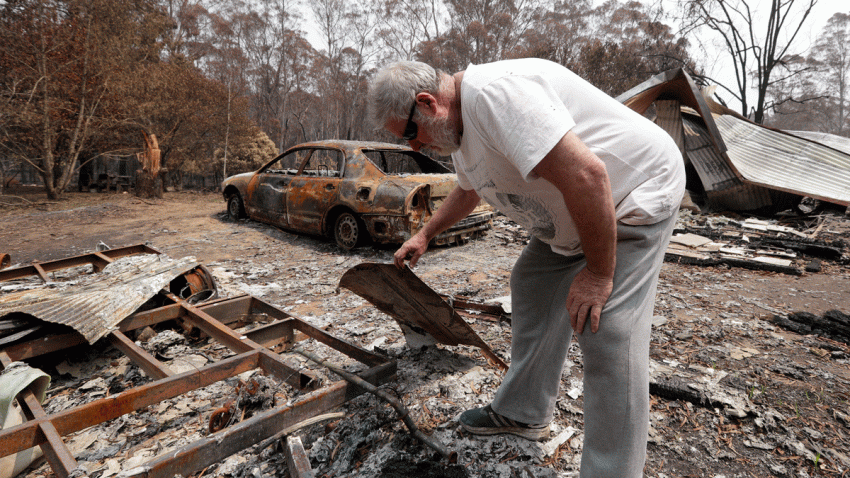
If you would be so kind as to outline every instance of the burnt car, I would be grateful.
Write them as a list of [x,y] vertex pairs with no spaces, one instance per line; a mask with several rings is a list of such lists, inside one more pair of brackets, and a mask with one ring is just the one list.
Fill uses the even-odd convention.
[[[295,145],[256,171],[228,177],[222,184],[228,213],[233,218],[248,218],[293,231],[333,238],[345,251],[364,244],[401,244],[423,227],[457,183],[455,174],[439,162],[406,146],[376,142],[328,140]],[[431,244],[463,243],[492,227],[493,210],[482,202],[469,216],[434,239]]]

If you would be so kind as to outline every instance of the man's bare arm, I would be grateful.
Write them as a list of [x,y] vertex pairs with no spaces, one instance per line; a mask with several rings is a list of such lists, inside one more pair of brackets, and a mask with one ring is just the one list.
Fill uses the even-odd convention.
[[565,203],[576,226],[588,266],[576,276],[568,296],[567,305],[574,330],[581,335],[588,316],[590,320],[591,330],[594,334],[598,330],[601,311],[611,292],[616,261],[616,219],[609,178],[604,163],[572,132],[568,132],[534,169],[536,174],[555,185],[563,195]]
[[394,264],[400,268],[404,268],[404,261],[409,259],[410,267],[414,267],[418,260],[426,251],[429,243],[433,238],[470,214],[480,202],[480,198],[474,190],[464,190],[457,185],[448,195],[441,206],[420,231],[402,245],[394,255]]

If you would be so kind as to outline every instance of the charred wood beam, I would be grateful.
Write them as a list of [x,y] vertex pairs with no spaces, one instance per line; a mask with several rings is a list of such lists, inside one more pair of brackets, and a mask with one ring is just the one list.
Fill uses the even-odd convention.
[[681,364],[669,366],[663,363],[650,359],[650,393],[662,399],[686,401],[703,408],[718,409],[723,410],[726,415],[733,417],[742,418],[756,413],[753,405],[745,394],[738,390],[725,386],[722,382],[729,374],[725,371],[706,368],[695,364],[687,365]]
[[[775,247],[792,250],[808,256],[829,260],[837,261],[842,259],[844,250],[847,246],[846,242],[841,239],[829,242],[822,240],[810,238],[785,238],[774,235],[751,235],[748,245],[752,247]],[[703,236],[717,242],[730,242],[731,238],[727,234],[729,230],[709,228],[699,228],[687,226],[683,228],[675,228],[674,234],[688,233]]]
[[799,268],[791,266],[786,266],[755,261],[724,257],[708,257],[708,258],[684,256],[670,253],[665,253],[665,262],[676,263],[690,265],[696,265],[706,267],[717,266],[723,264],[733,267],[738,267],[753,270],[767,271],[799,276],[804,272]]
[[794,241],[774,239],[761,239],[760,243],[764,245],[793,250],[802,254],[828,260],[836,261],[841,259],[843,252],[841,248],[837,247],[800,241]]
[[310,465],[310,461],[299,436],[290,436],[286,438],[285,451],[287,466],[289,473],[292,478],[312,478],[315,476]]
[[850,345],[850,315],[841,312],[837,310],[830,310],[820,317],[814,314],[806,312],[797,312],[786,315],[788,316],[777,315],[773,315],[772,322],[786,329],[793,331],[802,335],[814,335],[823,336],[842,343]]
[[724,407],[723,403],[712,399],[700,391],[691,388],[689,382],[676,377],[662,377],[655,380],[650,380],[650,394],[668,400],[679,400],[689,402],[699,407],[711,409]]

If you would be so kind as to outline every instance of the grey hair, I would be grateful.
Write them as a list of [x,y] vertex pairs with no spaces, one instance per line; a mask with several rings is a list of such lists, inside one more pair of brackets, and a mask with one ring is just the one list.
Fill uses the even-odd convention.
[[375,129],[383,128],[389,119],[407,118],[416,96],[419,92],[426,92],[436,95],[440,93],[441,78],[445,73],[424,63],[411,61],[400,61],[392,64],[379,71],[371,82],[367,99],[367,116],[370,123]]

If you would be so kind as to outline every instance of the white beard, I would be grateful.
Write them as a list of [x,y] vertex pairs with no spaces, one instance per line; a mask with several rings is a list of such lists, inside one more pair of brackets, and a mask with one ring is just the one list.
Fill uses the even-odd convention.
[[460,135],[456,133],[456,127],[455,122],[447,118],[428,118],[422,121],[428,127],[431,138],[431,142],[427,144],[427,148],[434,150],[443,156],[449,156],[460,149]]

